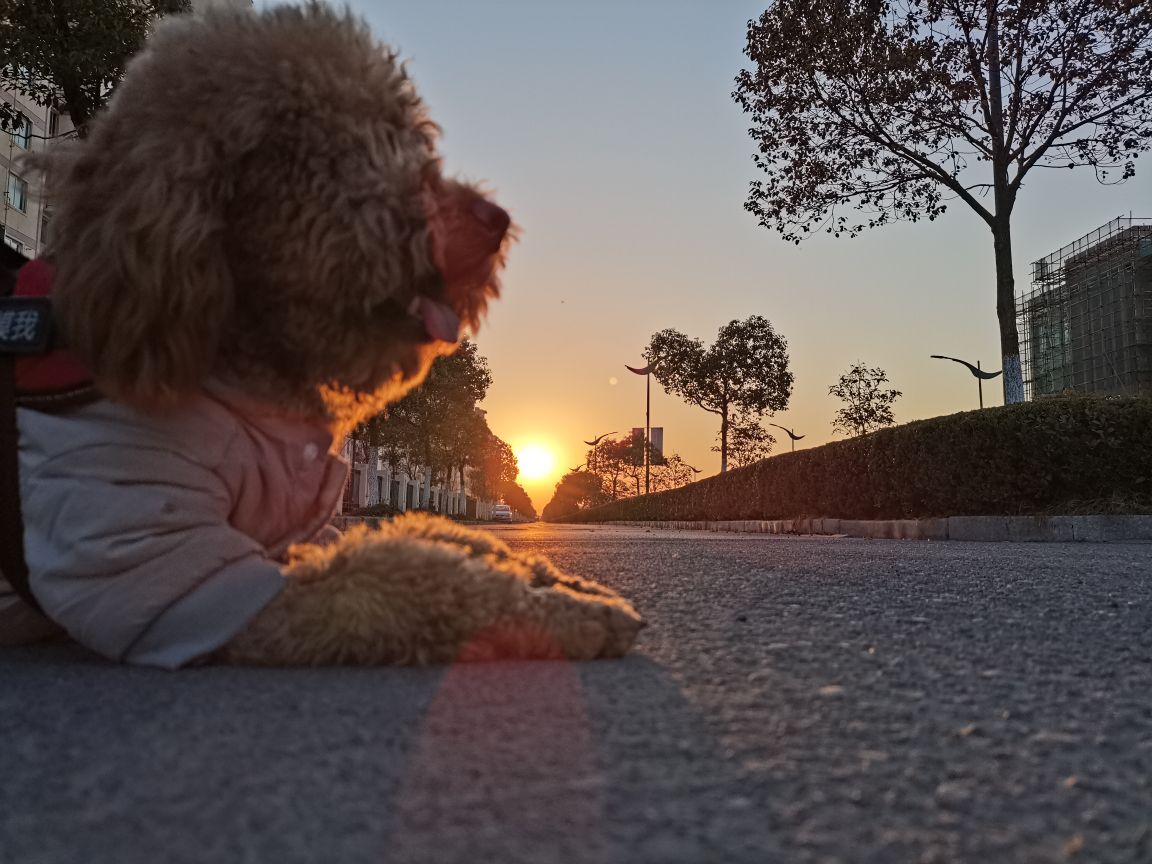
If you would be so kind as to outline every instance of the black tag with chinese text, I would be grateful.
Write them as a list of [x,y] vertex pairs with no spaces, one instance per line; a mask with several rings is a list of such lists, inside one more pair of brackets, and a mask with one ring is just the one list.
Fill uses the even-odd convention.
[[47,297],[2,297],[0,301],[0,353],[19,354],[45,353],[49,350],[52,334],[52,305]]

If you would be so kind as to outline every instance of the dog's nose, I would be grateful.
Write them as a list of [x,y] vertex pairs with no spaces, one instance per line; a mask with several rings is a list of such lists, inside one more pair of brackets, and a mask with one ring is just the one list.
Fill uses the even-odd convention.
[[473,215],[478,220],[482,227],[496,237],[502,239],[509,227],[511,222],[509,214],[502,208],[482,198],[473,205]]

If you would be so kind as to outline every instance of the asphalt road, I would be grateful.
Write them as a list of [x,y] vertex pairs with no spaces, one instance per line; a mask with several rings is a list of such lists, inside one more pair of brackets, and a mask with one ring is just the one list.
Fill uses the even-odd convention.
[[612,584],[635,601],[651,624],[624,661],[477,665],[428,670],[274,670],[207,668],[171,673],[114,667],[65,646],[0,653],[0,863],[17,864],[172,862],[703,862],[1152,862],[1152,545],[1023,545],[733,536],[586,527],[514,526],[496,529],[516,546],[544,551],[565,568]]

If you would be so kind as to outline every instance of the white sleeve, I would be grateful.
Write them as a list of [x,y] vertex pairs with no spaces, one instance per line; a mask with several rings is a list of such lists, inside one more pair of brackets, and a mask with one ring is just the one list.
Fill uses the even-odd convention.
[[284,588],[284,578],[278,565],[268,559],[261,544],[228,524],[231,505],[223,481],[210,470],[166,449],[105,444],[78,448],[22,469],[21,485],[30,586],[45,612],[82,644],[114,660],[174,669],[222,646]]

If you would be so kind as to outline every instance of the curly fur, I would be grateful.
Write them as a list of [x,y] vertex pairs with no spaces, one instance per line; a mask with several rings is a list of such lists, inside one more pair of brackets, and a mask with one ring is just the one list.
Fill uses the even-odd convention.
[[491,535],[468,530],[434,517],[411,516],[396,520],[377,531],[357,527],[334,545],[297,547],[288,569],[290,584],[219,656],[228,662],[309,665],[352,664],[423,664],[498,659],[591,659],[620,656],[628,650],[641,624],[635,610],[614,591],[559,572],[544,558],[516,555]]
[[[435,128],[396,55],[376,43],[362,23],[318,5],[276,8],[259,15],[216,10],[202,17],[174,16],[161,23],[144,52],[132,61],[106,112],[92,122],[87,138],[55,149],[40,158],[54,204],[54,242],[48,251],[58,268],[55,296],[66,337],[108,395],[148,408],[178,400],[210,376],[240,381],[248,392],[319,412],[317,395],[324,386],[368,395],[382,389],[393,398],[418,381],[440,347],[420,343],[417,323],[403,313],[413,295],[444,293],[429,233],[429,203],[479,195],[441,176]],[[486,297],[496,293],[495,265],[455,299],[466,321],[477,323]]]
[[[427,303],[447,307],[474,329],[499,288],[498,277],[513,230],[507,215],[476,187],[442,177],[437,132],[396,54],[376,43],[361,21],[316,4],[251,13],[214,9],[202,17],[174,16],[161,24],[86,137],[39,156],[55,211],[51,257],[58,268],[54,294],[66,338],[105,394],[145,412],[164,411],[215,379],[278,412],[325,419],[337,435],[420,382],[436,356],[453,350],[412,312]],[[296,547],[285,571],[287,586],[216,659],[259,664],[428,663],[464,659],[618,656],[628,650],[641,623],[633,608],[608,588],[563,574],[541,557],[515,554],[499,540],[437,519],[407,518],[374,532],[359,530],[328,546]]]

